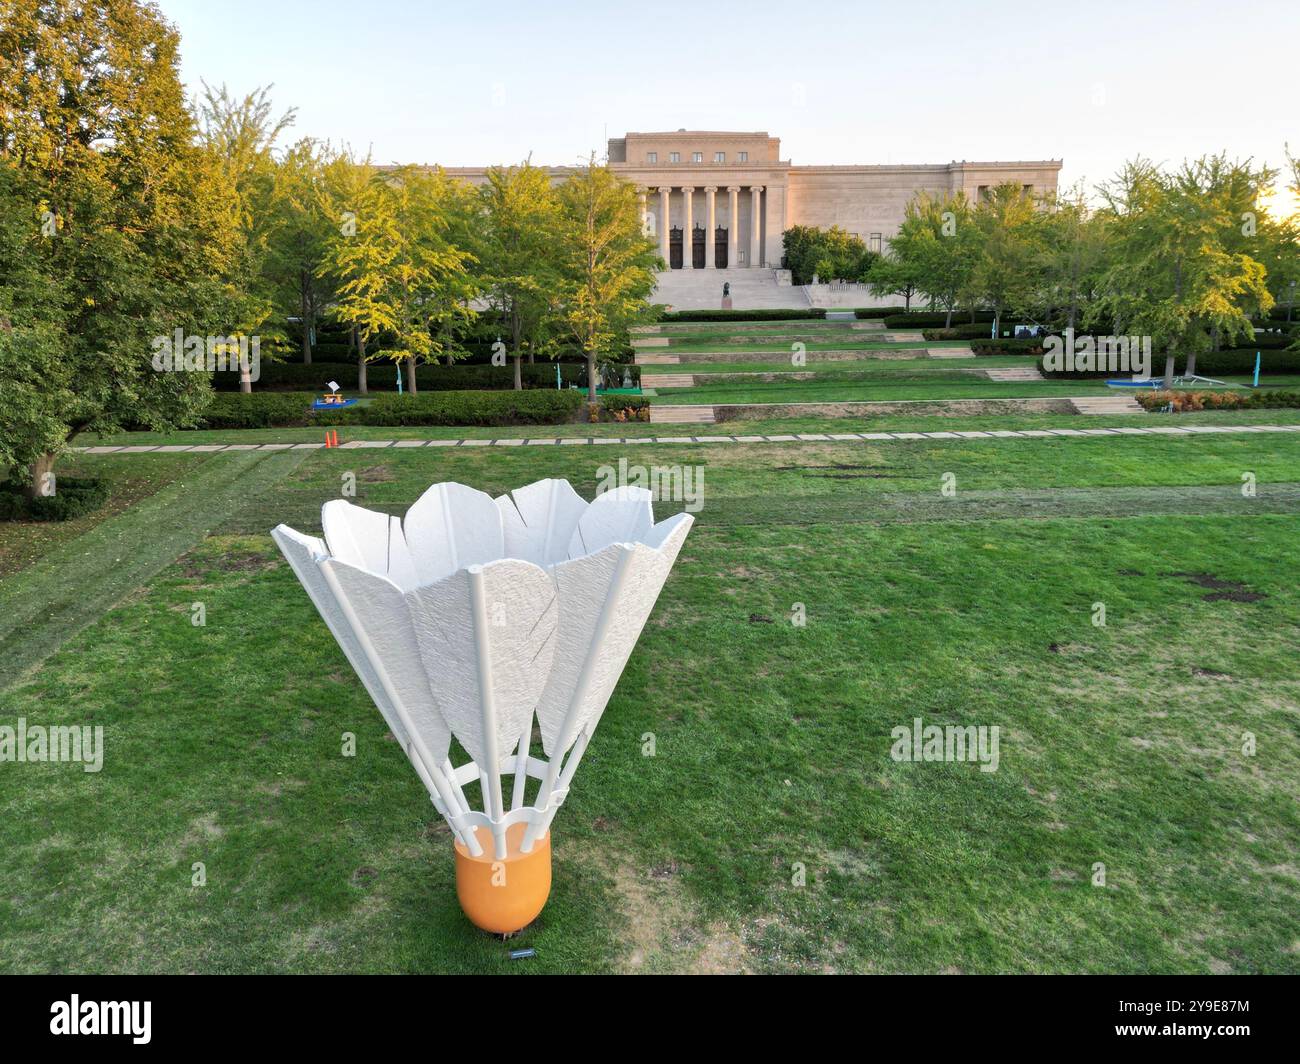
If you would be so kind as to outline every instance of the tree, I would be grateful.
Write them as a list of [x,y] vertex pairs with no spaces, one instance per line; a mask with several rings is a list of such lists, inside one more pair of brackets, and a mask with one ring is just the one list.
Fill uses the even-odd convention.
[[194,424],[211,392],[207,373],[155,371],[154,344],[181,329],[189,334],[225,333],[240,299],[227,285],[239,241],[232,192],[217,177],[216,160],[197,144],[178,74],[177,35],[153,5],[133,0],[102,0],[71,6],[28,0],[0,0],[0,189],[5,247],[0,257],[0,389],[0,461],[29,469],[29,492],[51,494],[53,463],[77,432],[109,432],[130,424],[162,429]]
[[276,218],[270,234],[266,270],[274,285],[275,301],[287,317],[298,316],[304,364],[311,364],[314,330],[322,312],[333,296],[328,269],[329,245],[336,231],[325,190],[325,172],[334,155],[329,148],[308,137],[291,146],[275,169],[271,206]]
[[473,255],[449,241],[458,192],[441,172],[432,174],[416,166],[379,171],[366,162],[332,167],[331,179],[340,226],[331,241],[328,257],[330,271],[339,284],[334,316],[354,327],[362,368],[371,356],[365,348],[374,339],[389,344],[375,355],[407,366],[410,391],[417,392],[416,365],[445,349],[438,336],[446,322],[472,313],[467,304],[477,290],[467,277]]
[[910,312],[911,299],[919,291],[922,275],[919,264],[916,260],[891,253],[876,259],[869,269],[866,276],[868,287],[872,294],[882,297],[901,295],[904,299],[906,312]]
[[586,356],[589,403],[596,403],[597,378],[596,363],[599,356],[610,353],[632,323],[644,318],[649,310],[648,297],[655,284],[655,270],[663,264],[654,243],[643,234],[634,186],[620,180],[607,166],[596,165],[594,153],[586,165],[578,168],[558,190],[560,247],[562,251],[560,286],[564,320]]
[[1100,188],[1105,201],[1104,214],[1114,234],[1111,264],[1102,277],[1100,296],[1089,318],[1109,320],[1119,332],[1150,336],[1153,348],[1166,354],[1165,387],[1172,387],[1175,355],[1186,354],[1188,375],[1194,372],[1196,355],[1221,340],[1243,341],[1254,336],[1251,315],[1266,312],[1274,304],[1265,282],[1265,267],[1243,250],[1250,224],[1242,216],[1252,213],[1262,189],[1266,187],[1273,173],[1213,155],[1186,164],[1170,175],[1141,159],[1128,164],[1118,177]]
[[968,284],[968,301],[973,307],[977,302],[990,308],[994,312],[993,334],[998,335],[1004,313],[1024,309],[1031,300],[1038,274],[1034,265],[1033,226],[1036,208],[1033,198],[1015,184],[1002,184],[991,189],[987,198],[977,205],[972,218],[977,244]]
[[1079,323],[1082,310],[1095,298],[1097,285],[1108,253],[1106,220],[1089,213],[1082,187],[1077,187],[1063,197],[1049,199],[1044,210],[1037,213],[1034,220],[1035,236],[1042,281],[1038,297],[1040,319],[1054,321],[1062,311],[1064,327],[1074,329]]
[[863,281],[878,255],[869,251],[861,238],[835,226],[825,230],[810,226],[794,226],[783,233],[783,266],[791,271],[793,282],[798,285],[810,284],[815,276],[821,281],[840,280]]
[[969,288],[978,242],[978,233],[972,222],[972,209],[962,192],[940,197],[923,191],[906,206],[904,219],[897,234],[890,242],[890,255],[905,266],[914,277],[917,291],[926,296],[932,306],[944,307],[947,314],[946,327],[950,327],[953,313],[960,297]]
[[333,317],[351,328],[358,355],[358,383],[360,394],[367,394],[366,369],[369,357],[368,346],[385,329],[393,330],[395,323],[387,296],[388,270],[397,253],[397,223],[391,200],[369,159],[356,161],[346,152],[327,166],[325,179],[328,208],[334,228],[326,253],[326,267],[337,286],[337,298],[333,307]]
[[484,226],[483,267],[490,300],[502,316],[510,336],[510,349],[514,367],[514,388],[522,389],[522,348],[527,339],[536,336],[553,308],[551,296],[559,278],[558,235],[558,204],[547,171],[525,162],[521,167],[489,168],[486,184],[481,187]]
[[[272,152],[281,133],[295,121],[293,108],[274,119],[269,93],[272,86],[258,88],[237,100],[224,85],[217,90],[203,82],[203,92],[196,105],[200,140],[211,158],[218,160],[222,179],[234,194],[232,223],[241,236],[232,246],[236,253],[227,277],[237,308],[234,324],[239,335],[259,333],[262,340],[283,341],[285,335],[274,320],[275,300],[271,247],[280,219],[274,208],[276,167]],[[252,391],[247,365],[241,366],[240,391]]]

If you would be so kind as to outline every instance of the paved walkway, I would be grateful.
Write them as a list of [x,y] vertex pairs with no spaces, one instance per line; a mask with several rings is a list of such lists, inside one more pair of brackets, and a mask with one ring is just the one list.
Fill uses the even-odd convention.
[[[343,443],[338,449],[367,449],[441,447],[644,444],[651,443],[698,443],[702,444],[749,443],[896,441],[930,439],[1012,439],[1153,435],[1186,436],[1213,434],[1300,432],[1300,424],[1288,425],[1209,425],[1075,429],[847,433],[821,434],[667,436],[645,437],[557,437],[545,438],[360,440]],[[324,443],[278,443],[256,444],[233,444],[101,446],[71,449],[76,452],[90,454],[203,453],[324,449]]]

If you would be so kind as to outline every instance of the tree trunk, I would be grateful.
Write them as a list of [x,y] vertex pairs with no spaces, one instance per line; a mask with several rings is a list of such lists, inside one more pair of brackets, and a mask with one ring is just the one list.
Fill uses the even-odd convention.
[[302,325],[302,345],[304,364],[311,365],[311,322],[309,312],[309,301],[304,287],[302,291],[301,303]]
[[454,366],[454,359],[452,354],[449,349],[446,355],[446,360],[445,364],[448,368]]
[[594,404],[598,402],[597,395],[596,363],[594,351],[587,351],[588,387],[588,402]]
[[240,372],[240,391],[247,394],[252,392],[251,369],[250,362],[246,356],[241,355],[239,360]]
[[1174,369],[1175,361],[1173,353],[1169,352],[1166,358],[1166,362],[1163,385],[1165,391],[1171,390],[1173,385]]
[[418,384],[416,374],[416,362],[413,356],[407,359],[409,370],[409,387],[408,391],[413,395],[418,394]]
[[515,390],[522,390],[522,360],[520,355],[517,351],[514,357],[514,382],[513,386]]
[[1185,376],[1190,377],[1194,375],[1196,363],[1196,351],[1193,349],[1188,355],[1185,370]]
[[364,357],[358,357],[358,390],[361,395],[368,395],[367,367],[367,363]]
[[949,304],[946,315],[945,329],[950,329],[952,326],[952,318],[954,310],[953,306]]
[[49,497],[56,495],[56,482],[53,473],[53,468],[56,458],[54,453],[45,453],[32,462],[29,467],[30,479],[26,492],[29,498]]
[[911,294],[909,290],[904,293],[905,297],[905,313],[910,313],[910,304]]
[[528,364],[532,366],[535,362],[533,349],[531,347],[528,351]]

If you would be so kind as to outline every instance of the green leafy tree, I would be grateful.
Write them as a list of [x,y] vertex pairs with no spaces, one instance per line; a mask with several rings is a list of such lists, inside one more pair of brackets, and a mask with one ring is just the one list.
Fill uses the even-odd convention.
[[[259,88],[239,99],[230,93],[224,85],[217,90],[205,83],[196,108],[201,143],[218,163],[221,178],[233,193],[231,222],[240,236],[232,245],[234,256],[227,270],[230,296],[235,307],[234,333],[243,336],[257,334],[270,355],[271,345],[284,343],[285,335],[275,316],[276,298],[272,245],[282,220],[275,208],[277,166],[272,152],[280,136],[295,120],[292,108],[276,119],[269,95],[271,86]],[[250,392],[253,386],[246,366],[240,376],[241,391]]]
[[923,275],[918,260],[892,253],[879,257],[870,267],[866,276],[868,287],[872,294],[881,297],[903,296],[905,312],[910,312],[911,299],[920,291]]
[[227,334],[241,300],[229,284],[240,240],[233,192],[218,178],[218,160],[198,144],[178,74],[178,36],[153,5],[131,0],[105,0],[69,5],[30,0],[0,0],[0,191],[4,247],[0,271],[0,462],[29,470],[29,492],[50,493],[54,462],[75,433],[115,431],[128,424],[160,429],[194,424],[211,393],[207,373],[158,372],[153,365],[157,341],[169,340],[177,329],[192,334]]
[[973,211],[962,192],[941,196],[922,192],[906,206],[904,218],[898,233],[890,242],[890,256],[905,267],[915,280],[916,290],[927,298],[932,307],[942,307],[947,313],[946,326],[950,327],[953,313],[963,293],[969,289],[980,235],[972,222]]
[[1037,212],[1033,220],[1041,280],[1037,298],[1037,312],[1040,318],[1073,329],[1078,326],[1082,313],[1096,296],[1098,283],[1109,252],[1106,219],[1089,212],[1082,187],[1077,187],[1062,197],[1049,199],[1044,210]]
[[1034,243],[1036,206],[1033,197],[1014,184],[1001,184],[990,189],[988,197],[976,206],[972,218],[975,242],[973,265],[967,287],[967,299],[972,308],[977,304],[988,307],[994,314],[993,333],[998,335],[1004,314],[1026,309],[1031,303],[1038,276]]
[[333,154],[329,147],[305,137],[290,148],[275,168],[271,207],[276,217],[270,233],[265,269],[274,286],[275,301],[284,317],[298,317],[304,364],[311,364],[314,329],[334,294],[328,267],[330,245],[336,231],[325,189],[325,173]]
[[525,162],[521,167],[492,167],[480,192],[483,208],[484,237],[482,254],[485,279],[490,300],[502,316],[510,338],[510,351],[514,368],[514,388],[522,389],[522,359],[524,344],[530,344],[530,353],[536,351],[536,342],[554,308],[553,294],[560,276],[558,202],[547,171]]
[[594,153],[586,165],[578,168],[558,190],[560,246],[563,254],[560,287],[563,319],[586,357],[589,403],[597,400],[597,359],[612,353],[631,325],[649,316],[649,296],[655,284],[655,270],[663,264],[654,243],[643,234],[634,186],[619,179],[608,167],[596,164]]
[[1246,341],[1255,335],[1251,318],[1270,309],[1274,301],[1267,288],[1265,267],[1248,253],[1251,224],[1242,217],[1251,213],[1273,173],[1215,155],[1187,163],[1174,173],[1165,173],[1143,159],[1131,163],[1111,182],[1100,188],[1105,200],[1104,213],[1114,235],[1112,263],[1102,278],[1102,291],[1091,318],[1103,317],[1124,334],[1150,335],[1153,349],[1166,355],[1165,386],[1172,386],[1176,354],[1186,355],[1188,375],[1194,373],[1196,355],[1221,341]]

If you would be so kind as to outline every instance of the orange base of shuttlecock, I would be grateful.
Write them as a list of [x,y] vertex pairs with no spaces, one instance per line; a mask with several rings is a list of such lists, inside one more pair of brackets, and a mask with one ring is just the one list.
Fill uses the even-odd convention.
[[506,832],[507,852],[503,861],[495,858],[492,834],[487,827],[476,828],[476,835],[484,853],[473,857],[458,840],[455,844],[457,893],[462,909],[473,924],[483,930],[495,934],[508,934],[521,930],[535,919],[546,903],[551,885],[551,861],[550,832],[535,843],[530,853],[518,850],[527,826],[521,823],[509,827]]

